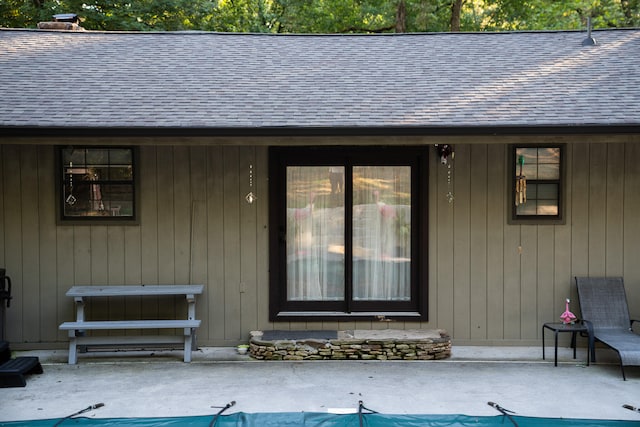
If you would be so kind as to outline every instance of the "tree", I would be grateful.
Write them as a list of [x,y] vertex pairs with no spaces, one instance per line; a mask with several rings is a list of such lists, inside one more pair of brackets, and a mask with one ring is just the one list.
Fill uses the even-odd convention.
[[4,0],[0,6],[0,26],[9,27],[36,27],[38,22],[51,20],[53,14],[66,13],[75,13],[82,19],[82,26],[94,30],[123,30],[146,31],[152,30],[167,31],[198,29],[202,24],[203,18],[210,14],[213,5],[210,1],[198,0],[140,0],[133,2],[114,2],[95,0],[91,1],[71,0],[41,1],[34,0],[30,1]]
[[42,20],[50,20],[50,16],[44,16],[48,13],[45,9],[42,1],[30,1],[8,0],[3,0],[0,4],[0,27],[18,28],[31,27],[36,27],[37,23]]
[[461,0],[453,0],[451,6],[451,19],[450,30],[453,32],[460,32],[460,25],[462,5],[463,1]]
[[269,0],[220,0],[214,8],[206,23],[202,29],[223,32],[276,32],[280,25],[279,20],[282,13],[281,9],[277,3]]
[[375,0],[139,0],[132,2],[93,0],[1,0],[0,5],[0,26],[35,28],[38,22],[48,20],[56,13],[75,13],[81,16],[81,25],[90,30],[121,30],[144,31],[206,30],[228,32],[329,33],[422,32],[463,31],[548,30],[584,29],[589,17],[594,28],[628,27],[640,26],[640,0]]
[[278,32],[311,33],[359,33],[366,32],[373,33],[394,31],[396,24],[396,4],[387,0],[314,0],[310,1],[288,0],[273,0],[281,12],[279,20]]
[[485,30],[558,30],[581,29],[586,28],[588,18],[590,18],[593,28],[608,28],[640,25],[639,0],[566,0],[559,2],[548,0],[487,0],[484,10]]
[[396,13],[396,18],[395,33],[402,33],[406,32],[406,8],[404,0],[399,0]]

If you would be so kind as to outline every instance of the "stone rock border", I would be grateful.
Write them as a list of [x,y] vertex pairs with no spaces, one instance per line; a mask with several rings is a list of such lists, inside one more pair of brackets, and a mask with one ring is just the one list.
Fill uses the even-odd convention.
[[338,331],[338,339],[288,339],[268,341],[262,339],[263,331],[251,331],[249,355],[259,360],[431,360],[444,359],[451,356],[451,339],[447,332],[441,329],[433,330],[387,330],[368,330]]

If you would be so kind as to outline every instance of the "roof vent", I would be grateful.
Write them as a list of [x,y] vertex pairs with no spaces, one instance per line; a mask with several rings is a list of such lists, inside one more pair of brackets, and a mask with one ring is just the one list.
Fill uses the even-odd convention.
[[591,32],[592,32],[591,17],[587,17],[587,38],[582,41],[582,46],[592,46],[597,45],[597,41],[592,37]]
[[81,31],[85,30],[79,25],[79,19],[77,15],[72,13],[65,13],[63,14],[57,14],[53,15],[53,21],[47,22],[42,22],[38,23],[38,29],[51,29],[58,30],[77,31]]

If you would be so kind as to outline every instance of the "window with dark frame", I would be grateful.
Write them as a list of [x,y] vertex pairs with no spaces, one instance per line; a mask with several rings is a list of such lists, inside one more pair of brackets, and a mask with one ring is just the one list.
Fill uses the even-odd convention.
[[540,145],[538,146],[512,146],[511,159],[511,222],[516,223],[561,223],[563,219],[563,167],[564,145]]
[[275,147],[270,150],[270,312],[272,320],[355,318],[360,316],[411,317],[417,320],[426,320],[427,270],[426,254],[427,250],[427,147]]
[[58,148],[59,161],[58,196],[60,220],[65,221],[132,221],[136,219],[136,188],[135,149],[131,147],[108,147],[68,146]]

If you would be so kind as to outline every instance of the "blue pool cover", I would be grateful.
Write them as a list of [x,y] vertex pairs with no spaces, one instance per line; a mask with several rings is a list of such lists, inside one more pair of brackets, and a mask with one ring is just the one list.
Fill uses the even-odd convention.
[[[509,417],[503,415],[489,416],[443,415],[399,415],[372,413],[354,414],[306,413],[247,413],[240,412],[219,416],[214,422],[215,427],[334,427],[464,427],[468,426],[481,427],[548,427],[552,426],[567,427],[640,427],[640,421],[603,420],[527,417],[513,415]],[[78,418],[0,422],[0,426],[12,427],[77,426],[95,426],[110,427],[121,426],[144,427],[207,427],[211,425],[215,415],[207,416],[172,417],[162,418],[96,418],[76,417]]]

